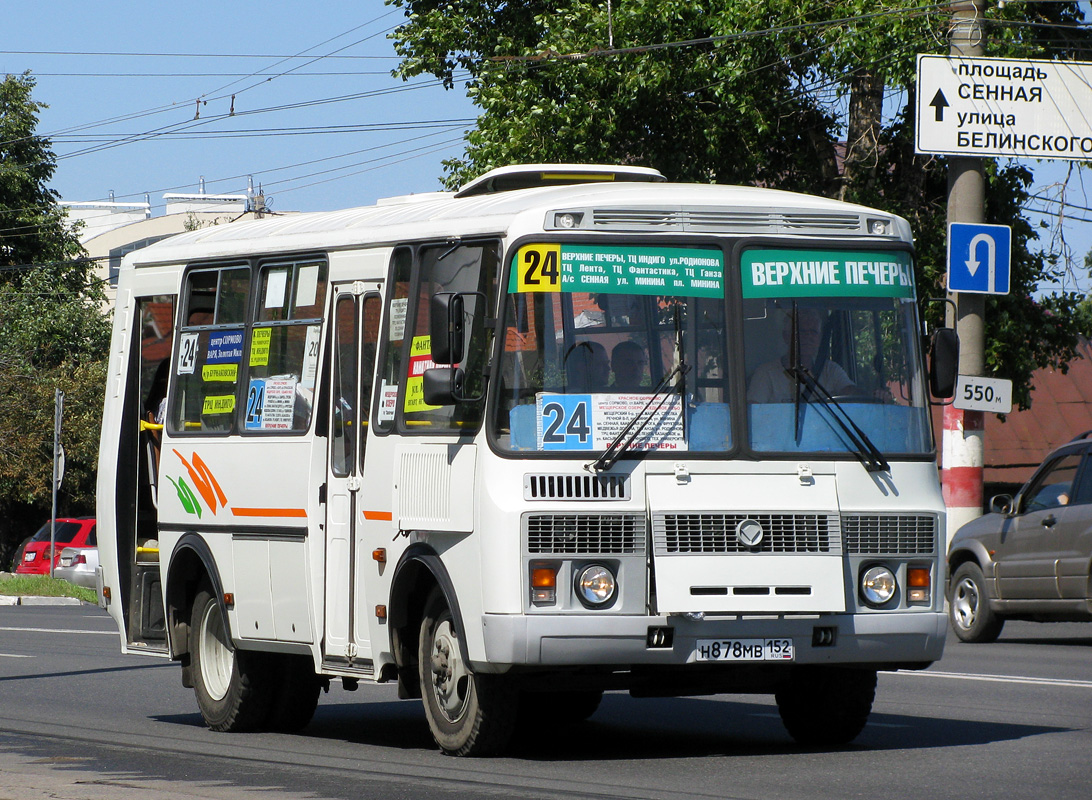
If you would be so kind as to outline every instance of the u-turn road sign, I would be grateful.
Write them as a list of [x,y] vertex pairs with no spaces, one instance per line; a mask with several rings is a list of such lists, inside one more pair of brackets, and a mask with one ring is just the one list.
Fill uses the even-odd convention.
[[1011,230],[1010,226],[961,223],[950,223],[948,234],[948,291],[993,294],[1008,294],[1010,290],[1011,256]]

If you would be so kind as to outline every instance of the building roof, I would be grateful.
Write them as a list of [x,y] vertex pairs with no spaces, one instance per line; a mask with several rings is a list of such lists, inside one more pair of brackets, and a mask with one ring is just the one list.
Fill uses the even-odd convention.
[[1078,357],[1067,364],[1067,371],[1048,369],[1036,370],[1032,379],[1031,407],[1024,411],[1012,411],[1003,422],[996,414],[987,414],[985,422],[984,482],[1020,484],[1026,481],[1045,456],[1055,448],[1092,429],[1092,344],[1082,336],[1077,347]]

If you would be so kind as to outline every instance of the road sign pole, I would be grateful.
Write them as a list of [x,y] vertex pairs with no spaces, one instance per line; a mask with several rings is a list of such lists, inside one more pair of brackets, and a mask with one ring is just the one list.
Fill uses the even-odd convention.
[[[947,514],[947,542],[958,527],[982,514],[983,502],[984,412],[955,409],[954,405],[945,405],[942,438],[942,485]],[[985,180],[983,158],[956,156],[949,158],[948,205],[948,222],[984,223]],[[954,320],[950,309],[948,323],[956,328],[960,339],[960,358],[959,371],[961,375],[982,376],[984,372],[984,295],[954,291],[950,296],[955,305]],[[952,57],[974,57],[984,55],[982,20],[986,5],[985,0],[974,0],[956,6],[953,15],[950,52]]]

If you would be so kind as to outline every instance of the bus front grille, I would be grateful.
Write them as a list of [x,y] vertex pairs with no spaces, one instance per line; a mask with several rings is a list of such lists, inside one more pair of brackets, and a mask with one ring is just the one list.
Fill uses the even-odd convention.
[[937,519],[930,515],[844,515],[842,525],[846,552],[850,554],[929,555],[936,553]]
[[[700,513],[684,514],[662,513],[653,515],[653,538],[656,554],[779,553],[840,553],[839,522],[837,516],[816,514],[792,514]],[[756,546],[744,546],[737,533],[737,525],[746,520],[755,520],[762,528],[762,537]]]
[[645,553],[646,529],[645,515],[641,514],[525,514],[523,518],[524,538],[528,554],[575,555],[637,555]]

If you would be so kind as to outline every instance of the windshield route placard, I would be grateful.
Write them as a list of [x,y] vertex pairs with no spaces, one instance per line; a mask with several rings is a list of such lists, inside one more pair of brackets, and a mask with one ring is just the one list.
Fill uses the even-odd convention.
[[910,253],[902,251],[865,251],[752,249],[743,252],[741,264],[743,298],[781,298],[826,296],[914,298],[916,294]]
[[[648,404],[649,394],[556,394],[543,392],[536,395],[536,409],[538,450],[603,451],[618,435]],[[679,451],[688,449],[683,433],[682,406],[679,395],[672,395],[653,402],[646,414],[650,416],[647,424],[628,449],[632,451]]]
[[724,296],[724,261],[722,250],[705,248],[608,246],[580,244],[536,244],[521,246],[513,259],[509,285],[509,293],[548,292],[578,292],[719,298]]

